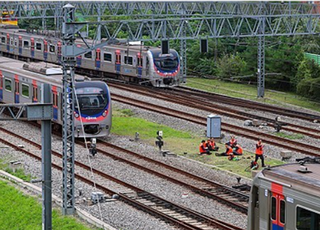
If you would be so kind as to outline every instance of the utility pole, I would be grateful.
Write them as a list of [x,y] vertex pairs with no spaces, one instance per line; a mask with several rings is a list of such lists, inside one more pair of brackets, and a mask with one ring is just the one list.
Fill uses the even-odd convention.
[[[258,44],[258,59],[257,78],[257,96],[258,98],[262,98],[264,97],[265,85],[265,18],[266,17],[262,16],[259,18],[259,23],[260,25],[258,31],[259,29]],[[263,10],[265,5],[263,4],[260,5],[261,15],[264,15],[263,14],[264,10]]]
[[89,52],[95,49],[99,48],[108,44],[108,42],[101,43],[95,46],[89,47],[88,43],[83,38],[83,42],[86,44],[87,48],[83,48],[75,46],[76,34],[80,36],[80,30],[88,23],[83,23],[75,22],[75,7],[70,4],[66,4],[63,8],[62,42],[62,54],[63,80],[63,97],[62,101],[63,115],[63,158],[63,200],[62,211],[64,215],[70,215],[74,214],[75,203],[74,190],[75,190],[74,185],[75,180],[74,173],[74,163],[75,159],[74,152],[74,109],[75,95],[74,76],[76,60],[76,56]]
[[74,212],[74,205],[75,201],[74,194],[74,117],[73,113],[74,109],[74,79],[75,57],[68,56],[68,48],[72,48],[74,46],[75,36],[75,25],[67,23],[74,23],[74,6],[68,4],[63,7],[62,44],[65,49],[62,55],[63,77],[63,136],[62,134],[63,142],[63,198],[62,211],[64,215],[72,215]]
[[[52,230],[52,172],[51,165],[52,167],[51,152],[51,120],[43,119],[41,122],[41,142],[42,150],[41,148],[42,154],[42,195],[43,201],[42,216],[43,230]],[[49,84],[43,84],[43,96],[42,94],[43,101],[42,103],[51,103],[51,88]],[[51,109],[51,115],[52,113],[52,107]]]

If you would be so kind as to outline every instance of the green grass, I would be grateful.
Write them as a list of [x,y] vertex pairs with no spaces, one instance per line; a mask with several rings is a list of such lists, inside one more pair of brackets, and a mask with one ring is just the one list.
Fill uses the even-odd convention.
[[303,139],[304,137],[304,135],[300,134],[290,134],[284,133],[278,132],[280,133],[276,133],[275,135],[282,138],[293,139]]
[[[134,139],[135,132],[139,132],[140,136],[140,139],[148,144],[155,146],[156,137],[156,133],[158,130],[162,130],[164,135],[163,134],[164,145],[163,149],[169,150],[174,153],[209,165],[216,166],[221,169],[229,171],[247,177],[251,177],[251,172],[246,172],[245,169],[249,165],[255,155],[248,152],[241,156],[239,161],[230,161],[225,157],[218,157],[213,154],[209,156],[205,155],[201,156],[198,153],[199,145],[204,136],[198,136],[191,133],[176,130],[166,126],[151,122],[145,120],[132,115],[128,116],[127,113],[132,114],[126,110],[120,110],[115,107],[113,110],[113,121],[112,133],[118,135],[126,136],[129,138]],[[266,157],[266,165],[278,165],[283,162]],[[224,144],[217,143],[220,148],[218,152],[222,153],[225,149]]]
[[[0,180],[0,230],[42,230],[42,205],[35,198],[24,195],[6,182]],[[89,230],[90,228],[86,227],[82,224],[78,222],[75,218],[69,216],[67,217],[61,215],[57,210],[53,210],[52,215],[52,229],[63,230]]]
[[187,86],[207,91],[230,96],[235,97],[265,102],[271,104],[276,104],[280,105],[289,104],[314,110],[320,112],[320,104],[289,92],[283,92],[272,90],[266,89],[264,98],[257,99],[257,86],[255,85],[237,84],[239,83],[226,82],[214,79],[192,78],[187,78]]

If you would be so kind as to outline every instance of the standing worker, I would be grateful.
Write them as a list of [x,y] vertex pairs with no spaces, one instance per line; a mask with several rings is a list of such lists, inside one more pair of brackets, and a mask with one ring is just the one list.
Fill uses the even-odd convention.
[[264,160],[263,149],[264,145],[262,145],[262,143],[261,139],[259,139],[256,145],[256,149],[255,162],[257,163],[258,158],[260,158],[262,163],[262,167],[265,167]]

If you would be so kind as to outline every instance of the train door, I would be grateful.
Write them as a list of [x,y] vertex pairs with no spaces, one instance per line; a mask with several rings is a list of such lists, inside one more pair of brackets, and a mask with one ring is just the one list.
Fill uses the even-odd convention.
[[22,55],[22,36],[19,36],[19,40],[18,44],[19,50],[19,55]]
[[[77,67],[81,67],[82,56],[80,55],[79,54],[76,58],[76,65]],[[79,48],[81,48],[81,45],[79,44],[76,46]]]
[[120,73],[121,71],[121,54],[120,50],[116,50],[116,56],[115,67],[116,73]]
[[58,97],[57,86],[52,86],[53,100],[52,98],[53,106],[53,118],[54,120],[58,120]]
[[283,194],[283,187],[280,185],[276,184],[272,184],[271,201],[270,214],[270,224],[271,222],[270,229],[273,230],[284,230],[285,228],[285,207],[286,205],[285,200]]
[[18,75],[14,75],[15,81],[15,96],[14,101],[15,103],[19,103],[20,99],[19,101],[20,98],[19,97],[19,79]]
[[10,36],[8,32],[7,34],[7,52],[11,51],[10,50]]
[[0,101],[3,101],[3,77],[1,69],[0,72]]
[[45,39],[44,41],[44,49],[43,50],[44,60],[47,61],[48,53],[48,43]]
[[61,63],[62,49],[62,45],[60,41],[57,43],[57,50],[58,62]]
[[96,52],[95,65],[96,69],[100,69],[101,59],[101,50],[102,49],[98,48],[97,47]]
[[38,102],[38,89],[36,80],[32,80],[32,84],[33,88],[32,86],[33,91],[31,92],[33,92],[32,95],[32,102]]
[[138,53],[137,54],[137,58],[136,56],[137,62],[137,76],[140,77],[142,76],[142,68],[143,64],[142,60],[143,60],[140,52]]
[[34,38],[32,38],[30,39],[31,43],[30,48],[31,53],[31,57],[34,58],[35,52],[34,51],[35,45]]

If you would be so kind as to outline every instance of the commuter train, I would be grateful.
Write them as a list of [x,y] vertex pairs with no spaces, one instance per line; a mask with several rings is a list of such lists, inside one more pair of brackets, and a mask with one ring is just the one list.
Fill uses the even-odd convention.
[[305,158],[301,163],[293,163],[267,168],[257,174],[253,181],[249,203],[248,220],[248,230],[320,230],[320,159]]
[[[160,48],[150,47],[135,43],[123,44],[117,40],[116,44],[111,44],[87,53],[76,57],[76,67],[77,73],[85,74],[91,77],[114,77],[129,82],[137,82],[146,84],[150,84],[156,87],[176,86],[182,83],[183,79],[180,73],[180,62],[178,53],[171,48],[167,54],[162,54]],[[3,27],[0,30],[0,52],[9,55],[30,60],[41,60],[46,62],[61,63],[62,53],[62,42],[51,33],[45,35],[29,33],[25,30],[14,28],[10,29]],[[76,40],[77,47],[86,47],[83,41]]]
[[[62,124],[62,74],[62,68],[53,64],[43,63],[31,64],[16,60],[4,57],[0,57],[0,103],[36,103],[41,102],[42,96],[41,97],[43,83],[47,83],[51,85],[51,99],[53,106],[53,122]],[[111,127],[111,120],[112,116],[110,92],[106,83],[101,81],[94,81],[83,76],[75,75],[75,92],[77,96],[75,102],[74,121],[75,137],[80,138],[85,136],[89,138],[94,137],[104,137],[109,135]]]

